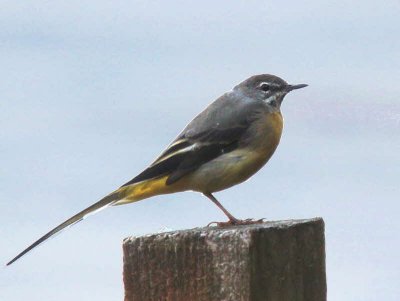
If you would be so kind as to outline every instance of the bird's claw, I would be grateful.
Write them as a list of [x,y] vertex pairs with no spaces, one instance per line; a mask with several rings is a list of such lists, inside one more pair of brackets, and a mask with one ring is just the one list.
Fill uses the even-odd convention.
[[207,226],[208,227],[209,227],[215,224],[218,227],[225,227],[237,225],[249,225],[263,223],[265,219],[266,218],[263,218],[256,220],[250,218],[248,219],[243,220],[237,219],[233,219],[229,220],[226,222],[218,222],[214,221],[209,223]]

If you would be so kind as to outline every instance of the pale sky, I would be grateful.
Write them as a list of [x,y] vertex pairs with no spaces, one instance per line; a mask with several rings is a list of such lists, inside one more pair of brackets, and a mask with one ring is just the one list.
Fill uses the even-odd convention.
[[[400,104],[398,100],[400,93],[400,1],[197,1],[96,1],[2,1],[0,13],[0,218],[0,259],[4,263],[50,229],[132,178],[150,163],[196,114],[212,101],[248,76],[261,73],[276,74],[291,83],[307,83],[310,87],[288,94],[282,107],[286,127],[281,142],[271,161],[249,181],[216,195],[233,214],[241,218],[298,219],[322,216],[326,224],[328,300],[398,301],[400,270],[398,251],[400,247],[400,185]],[[0,270],[0,300],[123,300],[121,241],[127,236],[204,226],[211,221],[225,219],[221,211],[202,195],[188,192],[175,195],[160,196],[134,204],[108,209],[64,232],[11,266]]]

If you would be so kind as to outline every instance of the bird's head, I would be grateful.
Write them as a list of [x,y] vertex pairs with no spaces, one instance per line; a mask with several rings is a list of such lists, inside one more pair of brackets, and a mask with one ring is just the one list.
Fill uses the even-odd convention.
[[242,82],[233,89],[238,90],[247,96],[265,102],[269,106],[279,109],[284,97],[286,96],[286,94],[293,90],[302,88],[308,85],[304,84],[291,85],[282,79],[276,76],[267,74],[260,75],[256,75],[249,78]]

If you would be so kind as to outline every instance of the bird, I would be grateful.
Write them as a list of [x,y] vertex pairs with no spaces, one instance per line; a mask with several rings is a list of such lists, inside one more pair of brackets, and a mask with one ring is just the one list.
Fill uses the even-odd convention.
[[214,193],[231,187],[247,180],[264,166],[274,153],[280,141],[283,128],[283,118],[281,112],[281,105],[285,96],[291,91],[306,87],[306,84],[291,85],[279,77],[269,74],[262,74],[249,77],[218,98],[196,116],[153,162],[144,170],[132,179],[94,204],[74,215],[41,237],[21,252],[5,265],[10,265],[43,242],[64,229],[107,207],[132,203],[158,195],[189,191],[200,192],[218,206],[228,218],[228,222],[219,222],[216,226],[240,225],[261,222],[261,220],[246,219],[242,220],[235,217],[215,198]]

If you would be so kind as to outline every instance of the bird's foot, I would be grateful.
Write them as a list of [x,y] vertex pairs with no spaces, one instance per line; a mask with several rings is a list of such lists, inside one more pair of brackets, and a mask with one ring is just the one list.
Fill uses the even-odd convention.
[[225,222],[211,222],[206,226],[208,227],[214,225],[215,225],[218,227],[225,227],[237,225],[249,225],[263,223],[265,219],[265,218],[260,219],[256,220],[250,218],[248,219],[243,220],[237,219],[230,219],[229,221]]

